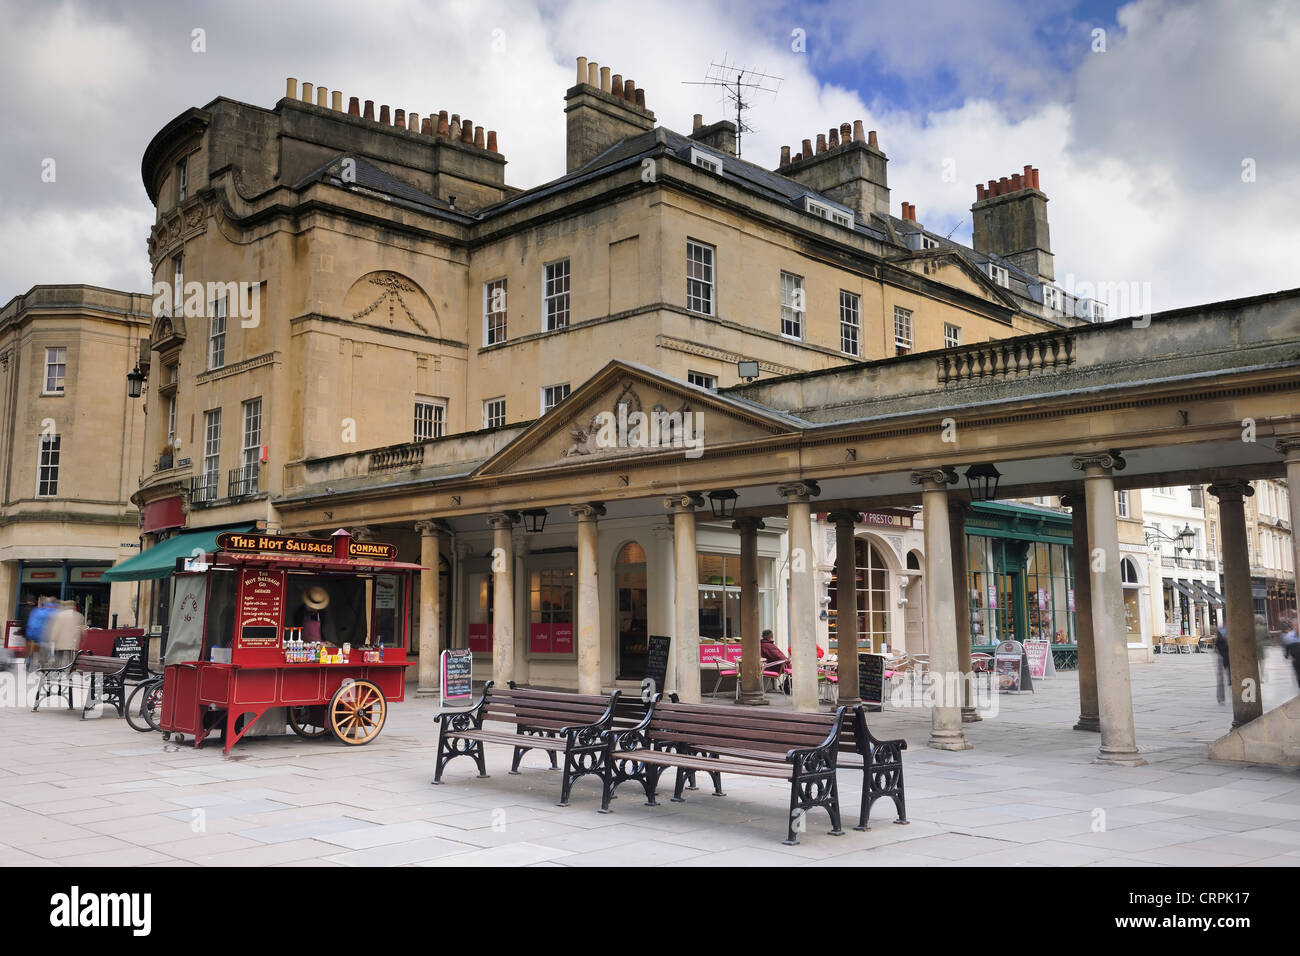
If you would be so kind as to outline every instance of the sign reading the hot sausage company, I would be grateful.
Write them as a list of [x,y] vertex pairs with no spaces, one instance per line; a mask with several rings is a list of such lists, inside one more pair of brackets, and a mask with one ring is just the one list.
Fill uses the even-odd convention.
[[[296,556],[305,555],[323,557],[334,557],[334,540],[252,533],[224,532],[217,537],[217,550],[229,552],[274,554]],[[349,540],[348,557],[352,559],[395,560],[397,555],[396,545],[384,543]]]

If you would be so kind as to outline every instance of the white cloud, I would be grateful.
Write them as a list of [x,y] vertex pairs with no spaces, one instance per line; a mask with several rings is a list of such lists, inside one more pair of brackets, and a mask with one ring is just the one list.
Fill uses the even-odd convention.
[[[903,199],[914,202],[927,226],[968,239],[974,184],[1036,165],[1047,193],[1058,279],[1150,282],[1158,309],[1296,286],[1294,224],[1300,220],[1300,102],[1292,95],[1300,59],[1300,21],[1280,2],[1242,12],[1219,0],[1191,4],[1144,0],[1122,9],[1105,54],[1079,54],[1034,42],[1034,30],[1073,40],[1088,36],[1062,1],[1015,18],[1013,5],[996,0],[971,17],[915,16],[901,7],[863,18],[853,5],[812,6],[797,16],[777,4],[669,2],[647,8],[560,0],[431,3],[379,0],[359,12],[352,0],[322,0],[309,4],[233,0],[215,7],[129,6],[110,14],[93,4],[19,6],[0,45],[0,86],[22,92],[0,101],[0,164],[0,300],[39,282],[84,282],[146,288],[144,240],[153,214],[139,181],[139,159],[150,138],[174,115],[221,95],[270,107],[282,94],[286,75],[425,115],[446,108],[498,132],[510,184],[529,188],[563,173],[565,91],[574,81],[574,57],[584,54],[636,80],[662,125],[688,132],[695,111],[711,121],[731,114],[718,91],[682,82],[702,79],[710,61],[723,57],[784,78],[778,95],[755,94],[744,156],[771,168],[780,148],[857,118],[878,131],[889,160],[895,212]],[[943,71],[960,89],[994,84],[1005,96],[945,100],[946,108],[922,115],[861,92],[820,82],[813,72],[867,56],[912,84]],[[47,155],[60,157],[58,186],[41,188],[38,162]],[[788,36],[795,26],[808,30],[810,54],[792,52]],[[189,36],[196,25],[207,30],[207,53],[192,54]],[[1242,158],[1257,160],[1258,182],[1241,182]],[[941,176],[948,157],[955,161],[955,180]]]

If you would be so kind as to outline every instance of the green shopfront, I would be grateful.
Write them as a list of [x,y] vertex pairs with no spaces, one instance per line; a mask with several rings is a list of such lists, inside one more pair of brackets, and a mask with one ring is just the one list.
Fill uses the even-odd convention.
[[991,653],[997,643],[1007,640],[1046,640],[1052,645],[1054,664],[1059,670],[1077,668],[1077,651],[1071,516],[1067,513],[1000,502],[976,503],[965,523],[971,615],[972,651]]

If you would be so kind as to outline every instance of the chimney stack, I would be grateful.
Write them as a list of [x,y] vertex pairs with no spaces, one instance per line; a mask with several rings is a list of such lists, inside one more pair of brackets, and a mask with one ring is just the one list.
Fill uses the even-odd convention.
[[645,106],[644,91],[636,88],[635,81],[617,73],[611,79],[611,67],[600,67],[594,60],[578,57],[576,75],[581,76],[585,64],[587,80],[579,82],[566,93],[566,173],[579,168],[616,143],[654,128],[655,116]]
[[297,79],[291,77],[286,79],[286,90],[285,97],[289,99],[298,99],[298,88]]
[[320,86],[317,89],[317,106],[324,108],[328,108],[328,91],[326,87]]
[[[782,174],[849,207],[865,220],[873,214],[889,217],[891,210],[887,177],[887,159],[878,147],[875,130],[865,135],[862,120],[852,123],[844,122],[816,136],[816,148],[810,139],[802,139],[802,150],[791,159],[788,149],[782,148],[780,170],[793,164],[799,168]],[[914,216],[914,207],[904,203],[904,219],[909,208]]]
[[337,112],[343,112],[343,103],[341,91],[334,90],[331,95],[331,109]]
[[302,93],[301,98],[303,102],[312,103],[314,98],[313,84],[309,82],[304,82],[301,87]]
[[973,221],[973,248],[980,253],[998,255],[1009,260],[1019,268],[1043,281],[1054,281],[1054,269],[1046,206],[1048,199],[1038,188],[1039,170],[1027,164],[1020,172],[976,186],[976,202],[971,206]]

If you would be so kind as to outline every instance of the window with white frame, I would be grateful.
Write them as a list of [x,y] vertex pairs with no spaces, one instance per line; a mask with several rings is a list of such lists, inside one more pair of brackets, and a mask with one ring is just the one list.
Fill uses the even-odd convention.
[[221,408],[205,411],[204,431],[203,483],[211,497],[215,497],[215,490],[218,484],[222,410]]
[[1105,304],[1093,300],[1089,302],[1090,310],[1089,319],[1094,322],[1104,322],[1107,317],[1107,308]]
[[166,397],[165,401],[167,406],[167,444],[169,448],[175,447],[176,429],[176,409],[177,399],[175,393]]
[[710,374],[688,370],[688,375],[687,379],[689,384],[708,389],[717,389],[717,377]]
[[50,347],[45,349],[44,394],[64,394],[65,386],[67,351],[66,347]]
[[545,331],[552,331],[567,328],[570,320],[570,259],[564,259],[544,266],[544,309]]
[[570,383],[564,383],[542,387],[541,412],[544,415],[570,395]]
[[840,290],[840,315],[841,349],[843,353],[857,357],[860,353],[860,297],[856,294]]
[[503,427],[506,422],[506,402],[504,397],[501,397],[483,401],[483,428],[489,428]]
[[416,397],[414,408],[414,438],[415,442],[444,437],[446,423],[446,400],[422,397]]
[[1117,491],[1117,517],[1126,518],[1130,517],[1129,504],[1129,493],[1126,491]]
[[1063,302],[1062,291],[1055,287],[1048,285],[1043,286],[1044,306],[1048,309],[1057,312],[1063,311]]
[[243,403],[243,431],[242,464],[246,469],[259,463],[261,457],[262,435],[262,399],[258,397]]
[[187,197],[187,159],[182,158],[178,163],[176,168],[177,182],[177,203],[183,202]]
[[492,345],[506,341],[507,335],[507,279],[501,278],[484,283],[484,345]]
[[913,311],[899,306],[894,306],[894,322],[896,355],[902,356],[910,354],[913,348]]
[[688,310],[712,316],[714,307],[714,247],[688,238],[687,243],[686,257],[687,277],[686,302]]
[[173,259],[173,314],[180,317],[183,313],[183,290],[184,286],[183,255],[178,253]]
[[992,280],[998,285],[1005,288],[1009,288],[1009,274],[1006,268],[990,262],[988,265],[988,273]]
[[802,338],[803,321],[805,310],[805,295],[803,283],[803,277],[782,271],[780,274],[782,299],[781,324],[781,335],[797,339]]
[[936,248],[939,246],[939,241],[933,237],[922,233],[920,241],[920,246],[922,250],[926,250]]
[[695,147],[691,147],[691,163],[715,175],[721,173],[723,166],[723,162],[721,158],[712,154],[702,151]]
[[944,340],[945,348],[953,348],[961,345],[961,327],[950,323],[944,323]]
[[208,357],[208,370],[223,368],[225,364],[225,354],[227,315],[227,303],[224,297],[210,303],[209,311],[210,317],[210,331]]
[[61,453],[61,435],[43,434],[40,440],[38,460],[38,481],[36,493],[37,497],[53,497],[57,495],[59,469]]

